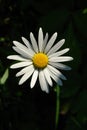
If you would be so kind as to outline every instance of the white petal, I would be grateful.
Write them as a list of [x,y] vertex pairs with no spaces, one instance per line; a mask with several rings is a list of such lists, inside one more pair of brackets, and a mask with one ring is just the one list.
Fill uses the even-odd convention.
[[61,79],[58,78],[57,83],[58,85],[62,86],[63,84],[61,80]]
[[69,61],[73,60],[73,58],[69,56],[63,56],[59,57],[53,57],[49,58],[49,61],[54,62],[62,62]]
[[19,83],[19,85],[23,84],[32,74],[34,71],[34,67],[33,69],[29,71],[29,72],[24,74],[20,80]]
[[12,47],[13,49],[14,50],[22,56],[28,59],[30,58],[31,59],[33,55],[32,53],[29,53],[29,51],[26,51],[20,48],[14,47],[15,46]]
[[44,50],[44,49],[47,43],[48,39],[48,33],[47,32],[44,39],[43,48],[43,52]]
[[64,49],[58,52],[57,55],[58,56],[60,56],[66,53],[71,49],[67,48],[65,49]]
[[59,85],[62,86],[63,84],[59,77],[55,75],[55,74],[50,71],[49,70],[50,75],[55,82]]
[[18,55],[11,55],[7,57],[8,59],[20,61],[28,61],[28,59],[26,59]]
[[48,40],[48,33],[46,33],[44,40],[44,41],[45,46]]
[[41,70],[39,73],[39,81],[42,91],[46,91],[44,92],[49,93],[48,85],[45,78],[43,71]]
[[64,70],[71,70],[71,67],[68,66],[61,63],[51,62],[49,62],[50,65],[56,68]]
[[50,49],[54,43],[57,37],[57,33],[54,33],[48,42],[46,47],[45,48],[44,52],[47,53]]
[[32,32],[30,34],[30,38],[32,45],[33,48],[35,52],[38,52],[38,49],[37,42]]
[[33,88],[37,80],[38,76],[38,70],[35,70],[32,76],[31,81],[30,87]]
[[39,51],[42,52],[43,42],[43,35],[42,28],[39,29],[38,39]]
[[13,41],[13,44],[17,47],[23,49],[28,49],[26,46],[17,41]]
[[47,66],[49,70],[50,71],[54,74],[60,78],[64,80],[66,80],[66,77],[58,70],[50,65]]
[[52,82],[49,72],[49,71],[46,67],[43,71],[45,77],[49,85],[52,86],[53,85]]
[[61,48],[62,44],[63,45],[65,41],[65,39],[63,39],[61,40],[52,47],[47,54],[49,55],[52,54]]
[[31,48],[31,44],[30,43],[26,38],[22,37],[22,39],[25,45],[29,48]]
[[29,65],[31,66],[28,66],[24,68],[16,74],[16,77],[23,75],[25,73],[27,73],[33,69],[33,65]]
[[71,49],[67,48],[65,49],[64,49],[55,53],[54,53],[50,55],[49,54],[49,58],[53,57],[57,57],[62,55],[69,51]]
[[21,62],[11,65],[10,69],[11,68],[14,69],[24,67],[32,64],[31,60],[29,63],[29,61],[27,62]]
[[19,42],[17,41],[13,41],[13,43],[16,47],[24,52],[29,53],[31,55],[33,55],[35,53],[33,49],[31,48],[32,47],[28,48]]

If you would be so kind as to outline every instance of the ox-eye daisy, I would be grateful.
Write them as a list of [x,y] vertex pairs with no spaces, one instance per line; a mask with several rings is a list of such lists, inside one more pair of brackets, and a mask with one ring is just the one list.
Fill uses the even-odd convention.
[[30,34],[31,45],[30,43],[26,38],[22,37],[22,41],[24,42],[24,45],[17,41],[13,41],[14,47],[13,45],[13,49],[19,54],[17,55],[11,55],[7,57],[9,59],[19,61],[19,62],[12,65],[11,66],[10,68],[14,69],[21,68],[23,68],[16,74],[17,78],[18,76],[22,76],[19,82],[19,85],[23,84],[27,79],[31,77],[30,87],[32,88],[34,87],[37,80],[39,77],[39,80],[40,86],[42,90],[48,93],[49,91],[48,85],[53,86],[53,83],[52,78],[58,85],[62,85],[62,83],[61,79],[66,80],[66,78],[59,70],[68,70],[72,69],[68,66],[61,63],[62,62],[70,61],[74,59],[73,58],[69,56],[60,56],[62,55],[69,51],[69,48],[64,49],[60,51],[58,51],[64,43],[65,41],[65,39],[63,39],[58,42],[54,45],[53,45],[57,37],[57,35],[56,31],[48,41],[48,33],[46,33],[45,37],[43,37],[43,33],[42,28],[39,29],[38,38],[38,44],[32,32]]

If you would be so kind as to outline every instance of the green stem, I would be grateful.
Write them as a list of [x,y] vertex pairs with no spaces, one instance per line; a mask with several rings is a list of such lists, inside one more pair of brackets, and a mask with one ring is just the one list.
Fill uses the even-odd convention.
[[59,104],[60,106],[59,99],[60,87],[58,85],[56,88],[56,109],[55,122],[55,128],[57,129],[59,118]]

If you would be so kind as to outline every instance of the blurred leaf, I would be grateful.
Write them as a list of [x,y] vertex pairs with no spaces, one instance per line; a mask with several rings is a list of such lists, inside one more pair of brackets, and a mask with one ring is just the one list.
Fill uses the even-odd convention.
[[16,95],[19,97],[23,96],[22,95],[22,92],[21,91],[17,91]]
[[86,89],[87,87],[87,63],[86,66],[85,65],[84,70],[82,78],[83,84],[85,87]]
[[[4,68],[2,64],[2,61],[0,59],[0,74],[2,73]],[[2,75],[0,75],[0,76],[1,76]]]
[[6,82],[9,75],[9,71],[10,70],[6,69],[3,75],[0,80],[0,84],[2,84],[2,85],[6,83],[4,82]]
[[87,13],[87,9],[86,7],[83,11],[83,14],[86,14]]
[[[83,115],[87,117],[87,90],[82,90],[79,94],[78,96],[73,103],[72,110],[73,113],[76,113],[77,112],[79,116],[83,114]],[[79,117],[79,119],[80,119],[80,118]],[[82,119],[82,118],[81,117],[81,119]]]
[[74,119],[77,120],[82,127],[82,130],[85,130],[85,126],[87,123],[87,90],[83,90],[77,95],[79,96],[77,96],[73,99],[73,103],[71,107],[71,111],[73,115],[76,115],[72,118],[76,118]]
[[70,103],[71,104],[69,100],[68,102],[64,103],[61,108],[61,112],[60,110],[61,115],[65,115],[68,111],[70,107]]
[[24,10],[28,8],[30,3],[31,3],[31,0],[26,0],[26,3],[25,0],[23,0],[19,1],[21,0],[18,1],[19,7],[21,7],[21,10]]
[[5,38],[4,37],[0,37],[0,42],[4,42],[5,40]]
[[72,22],[70,22],[69,26],[68,26],[66,31],[64,33],[65,39],[66,41],[64,45],[63,44],[63,49],[64,47],[67,48],[65,47],[70,48],[70,50],[68,54],[69,55],[73,57],[75,59],[72,61],[67,63],[72,67],[72,69],[76,71],[76,69],[77,71],[81,62],[81,55],[80,44],[76,37],[75,38],[75,34],[73,28]]
[[39,26],[41,26],[46,30],[49,32],[53,32],[56,31],[61,32],[62,31],[64,27],[67,22],[69,15],[69,13],[66,9],[62,8],[64,9],[56,10],[55,11],[48,13],[50,14],[44,15],[46,16],[42,18]]
[[79,120],[77,120],[73,117],[68,117],[66,122],[66,126],[65,126],[64,130],[83,130],[80,123],[77,121]]
[[75,94],[79,91],[81,84],[81,80],[79,75],[77,74],[79,73],[74,72],[76,73],[72,72],[69,72],[68,76],[67,77],[67,81],[64,82],[64,86],[62,87],[61,88],[61,96],[62,98],[66,98],[75,96]]
[[80,34],[80,36],[84,38],[84,37],[87,38],[87,12],[86,14],[87,10],[87,7],[86,9],[82,11],[83,10],[79,11],[73,15],[75,24],[78,34]]
[[60,100],[59,96],[60,92],[60,88],[57,84],[56,88],[55,92],[56,90],[56,109],[55,122],[55,127],[57,128],[59,121],[59,114],[60,104]]

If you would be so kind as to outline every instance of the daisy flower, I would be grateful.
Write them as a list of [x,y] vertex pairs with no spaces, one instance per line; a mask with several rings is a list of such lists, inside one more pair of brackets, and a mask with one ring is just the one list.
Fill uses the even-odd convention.
[[19,82],[19,85],[23,84],[25,81],[31,77],[30,88],[32,88],[34,87],[37,80],[38,79],[39,79],[39,83],[42,90],[48,93],[49,91],[49,86],[53,86],[53,79],[58,85],[62,86],[63,83],[62,83],[61,79],[66,80],[66,77],[59,71],[62,70],[68,70],[72,69],[68,66],[61,63],[64,62],[73,60],[73,58],[69,56],[61,56],[70,50],[69,49],[69,48],[64,49],[59,51],[59,50],[64,43],[65,41],[65,39],[60,40],[60,41],[55,44],[54,43],[57,37],[57,32],[54,33],[48,41],[48,33],[46,33],[45,37],[43,37],[43,33],[42,28],[40,28],[38,34],[38,44],[32,32],[30,32],[30,38],[31,44],[26,38],[22,37],[22,42],[23,40],[24,45],[17,41],[13,41],[14,46],[12,48],[19,54],[15,55],[11,55],[7,57],[9,59],[18,61],[18,62],[10,66],[12,67],[9,68],[13,69],[22,68],[16,75],[16,77],[22,76]]

